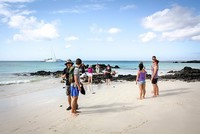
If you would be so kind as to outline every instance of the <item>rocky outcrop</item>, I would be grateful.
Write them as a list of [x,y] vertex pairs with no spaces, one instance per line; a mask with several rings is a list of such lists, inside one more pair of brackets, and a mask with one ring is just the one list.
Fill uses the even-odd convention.
[[190,61],[182,61],[180,62],[176,61],[172,63],[200,63],[200,60],[194,60]]
[[[178,71],[170,71],[167,73],[171,73],[171,74],[158,77],[160,78],[158,79],[164,80],[168,80],[172,79],[177,80],[181,80],[190,82],[193,81],[200,81],[200,69],[194,69],[190,67],[184,67],[182,70]],[[51,72],[47,71],[37,71],[39,72],[31,73],[29,74],[32,75],[47,76],[51,75],[57,78],[61,76],[62,72],[62,71]],[[128,74],[130,75],[123,75],[113,76],[111,80],[114,81],[119,81],[123,80],[128,81],[135,81],[136,77],[136,75],[132,75]],[[104,83],[106,78],[105,77],[105,76],[102,72],[101,74],[97,74],[93,75],[93,81],[95,84]],[[151,77],[151,75],[149,74],[147,74],[147,79],[150,79]],[[83,81],[87,82],[87,78]]]
[[191,81],[200,81],[200,69],[194,69],[190,67],[184,67],[182,70],[178,71],[170,71],[167,73],[174,73],[170,75],[166,75],[160,77],[163,79],[170,79],[181,80],[190,82]]

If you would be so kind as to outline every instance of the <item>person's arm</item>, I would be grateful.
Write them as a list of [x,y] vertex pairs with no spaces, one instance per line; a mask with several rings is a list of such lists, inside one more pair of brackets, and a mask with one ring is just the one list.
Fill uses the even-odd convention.
[[137,84],[140,72],[139,74],[139,70],[137,73],[136,80],[136,84]]
[[81,91],[81,89],[78,79],[77,75],[74,76],[75,83],[78,88],[79,91]]
[[64,69],[62,75],[61,76],[63,79],[66,78],[66,69]]

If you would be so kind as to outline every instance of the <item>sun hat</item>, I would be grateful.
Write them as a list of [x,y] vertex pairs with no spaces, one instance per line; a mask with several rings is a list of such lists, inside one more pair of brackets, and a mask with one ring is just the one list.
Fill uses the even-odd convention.
[[68,59],[65,64],[65,65],[70,64],[74,65],[72,64],[74,64],[71,59]]

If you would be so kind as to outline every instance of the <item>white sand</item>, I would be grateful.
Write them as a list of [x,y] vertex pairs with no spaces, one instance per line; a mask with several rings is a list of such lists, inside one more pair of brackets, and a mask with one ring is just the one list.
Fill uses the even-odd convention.
[[65,93],[65,89],[63,89],[64,84],[60,83],[60,79],[52,79],[38,82],[14,85],[0,86],[0,133],[3,134],[135,134],[133,133],[145,134],[199,134],[200,130],[199,123],[200,125],[200,82],[192,82],[190,83],[178,81],[161,81],[158,83],[160,88],[160,96],[156,98],[152,98],[151,90],[152,86],[148,80],[146,89],[147,91],[146,100],[137,100],[139,93],[138,86],[133,82],[121,82],[113,83],[109,86],[104,85],[93,85],[93,87],[95,94],[88,90],[85,96],[80,94],[79,99],[79,103],[81,114],[75,118],[71,117],[70,111],[66,111],[67,103],[67,99]]

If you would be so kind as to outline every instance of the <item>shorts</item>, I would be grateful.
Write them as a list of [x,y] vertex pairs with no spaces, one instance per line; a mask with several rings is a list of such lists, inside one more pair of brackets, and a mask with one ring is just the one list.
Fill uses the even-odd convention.
[[78,87],[74,86],[70,86],[71,95],[72,97],[76,97],[79,96],[79,92]]
[[109,73],[107,73],[105,74],[106,78],[107,79],[111,79],[112,77],[113,76]]
[[87,75],[88,77],[92,77],[94,75],[92,73],[88,73]]
[[151,80],[152,84],[157,84],[158,78],[153,79],[152,82]]
[[147,82],[145,81],[138,81],[138,84],[141,85],[145,84]]
[[66,95],[69,96],[70,94],[70,85],[66,85]]

